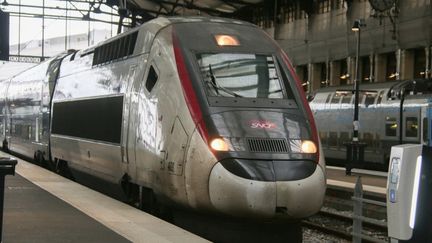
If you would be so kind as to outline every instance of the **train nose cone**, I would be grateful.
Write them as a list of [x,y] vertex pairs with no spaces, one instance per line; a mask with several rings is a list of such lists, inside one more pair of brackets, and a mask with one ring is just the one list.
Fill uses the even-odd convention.
[[325,180],[324,171],[318,165],[312,174],[306,178],[290,181],[262,181],[244,178],[234,174],[227,170],[221,163],[217,163],[213,168],[210,175],[209,186],[210,199],[214,207],[219,211],[226,214],[241,217],[264,217],[273,218],[277,217],[290,218],[303,218],[318,212],[322,205],[325,192]]
[[276,206],[276,185],[274,182],[249,180],[235,175],[226,170],[219,162],[213,168],[211,172],[209,184],[210,198],[213,205],[220,211],[227,214],[236,216],[245,217],[252,215],[259,217],[272,217]]

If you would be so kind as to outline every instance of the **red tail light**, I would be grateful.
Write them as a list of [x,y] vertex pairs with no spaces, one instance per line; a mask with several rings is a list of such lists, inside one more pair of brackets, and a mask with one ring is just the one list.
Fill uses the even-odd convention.
[[189,110],[193,120],[200,134],[207,144],[208,142],[208,133],[203,120],[203,117],[200,106],[188,72],[180,46],[179,40],[177,36],[173,30],[172,34],[173,46],[177,68],[178,73],[182,86],[182,90]]

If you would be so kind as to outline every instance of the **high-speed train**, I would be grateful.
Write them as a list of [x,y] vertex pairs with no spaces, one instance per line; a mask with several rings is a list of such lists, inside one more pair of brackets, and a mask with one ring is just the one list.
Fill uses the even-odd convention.
[[[389,161],[391,146],[406,143],[421,143],[432,147],[431,133],[432,105],[432,79],[417,79],[379,83],[361,84],[359,96],[359,141],[366,143],[364,155],[365,164],[360,166],[377,169],[387,170]],[[354,100],[353,89],[351,85],[322,88],[315,93],[310,105],[318,125],[319,134],[327,162],[341,165],[346,163],[346,146],[343,144],[352,141]]]
[[267,34],[254,25],[240,21],[218,18],[157,18],[131,30],[84,50],[67,52],[51,58],[43,63],[0,83],[1,99],[1,120],[3,149],[42,161],[59,172],[83,173],[122,187],[129,196],[145,208],[152,206],[155,199],[162,204],[189,208],[193,210],[237,217],[297,219],[316,213],[322,205],[325,192],[325,164],[312,114],[287,56]]

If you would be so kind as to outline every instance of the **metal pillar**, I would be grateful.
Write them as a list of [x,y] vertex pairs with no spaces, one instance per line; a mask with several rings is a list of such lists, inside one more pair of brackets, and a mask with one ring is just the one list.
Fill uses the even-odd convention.
[[[353,239],[352,237],[353,243],[361,243],[362,241],[362,222],[361,218],[363,217],[362,211],[363,207],[363,204],[361,200],[354,200],[353,205],[353,213],[355,216],[353,222],[353,233],[352,231]],[[360,175],[357,179],[354,190],[354,198],[358,198],[362,199],[363,197],[363,191],[361,178]]]
[[354,107],[353,130],[353,137],[351,142],[344,145],[347,146],[346,159],[346,175],[351,175],[351,169],[354,167],[362,167],[364,162],[364,147],[367,145],[364,143],[359,143],[359,126],[360,128],[359,119],[359,86],[360,80],[359,63],[360,41],[360,37],[361,27],[365,27],[364,20],[356,19],[352,28],[352,31],[357,32],[357,40],[355,65],[354,88]]
[[352,141],[354,142],[358,142],[359,119],[358,117],[359,109],[358,105],[359,101],[359,83],[360,81],[359,64],[360,40],[361,26],[361,20],[356,20],[353,27],[353,31],[358,33],[357,34],[356,56],[355,66],[355,70],[354,89],[355,94],[354,101],[354,109],[353,130],[353,136]]
[[41,44],[42,50],[41,61],[44,61],[44,48],[45,32],[45,0],[43,0],[42,13],[42,46]]
[[14,175],[15,173],[15,167],[18,161],[10,158],[1,157],[0,160],[0,211],[1,209],[0,218],[0,241],[2,241],[2,235],[3,217],[4,197],[4,188],[5,176],[8,175]]
[[19,0],[18,17],[18,60],[20,60],[21,44],[21,34],[20,36],[21,30],[21,0]]

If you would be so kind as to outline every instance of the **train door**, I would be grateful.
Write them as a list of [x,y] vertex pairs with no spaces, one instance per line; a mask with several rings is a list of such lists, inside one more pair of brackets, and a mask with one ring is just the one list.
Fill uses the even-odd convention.
[[122,152],[122,162],[134,164],[136,159],[135,152],[135,133],[136,132],[132,131],[135,126],[136,121],[135,116],[135,111],[137,95],[137,91],[139,87],[139,82],[136,82],[135,77],[137,67],[136,63],[130,66],[127,79],[128,84],[126,93],[124,97],[124,112],[123,125],[124,129],[123,136],[123,140],[124,142],[121,150]]
[[11,136],[11,125],[12,121],[10,108],[9,105],[8,93],[10,84],[10,81],[7,85],[6,90],[4,94],[5,99],[4,100],[4,106],[3,110],[4,120],[4,138],[3,143],[2,145],[4,150],[10,149],[9,148],[9,144]]
[[[426,145],[427,146],[432,146],[432,142],[431,140],[432,136],[431,135],[432,131],[431,127],[432,123],[431,118],[432,120],[432,107],[428,106],[426,107],[422,107],[421,110],[422,121],[421,124],[421,140],[422,144]],[[431,101],[428,100],[427,104],[430,104]]]
[[[1,108],[0,128],[1,128],[1,140],[0,142],[5,143],[6,135],[6,121],[5,108],[3,105],[3,108]],[[3,145],[6,146],[6,144],[0,144],[0,147],[1,145],[4,150],[5,148],[3,146]]]
[[183,173],[184,160],[186,149],[188,137],[182,123],[178,117],[176,117],[175,121],[172,127],[167,144],[166,145],[166,149],[167,153],[165,158],[166,168],[169,173],[175,175],[182,175]]
[[421,143],[420,138],[421,134],[420,127],[421,119],[420,121],[421,115],[421,109],[418,107],[408,108],[408,107],[404,109],[402,117],[403,121],[401,122],[402,126],[402,139],[403,143]]

